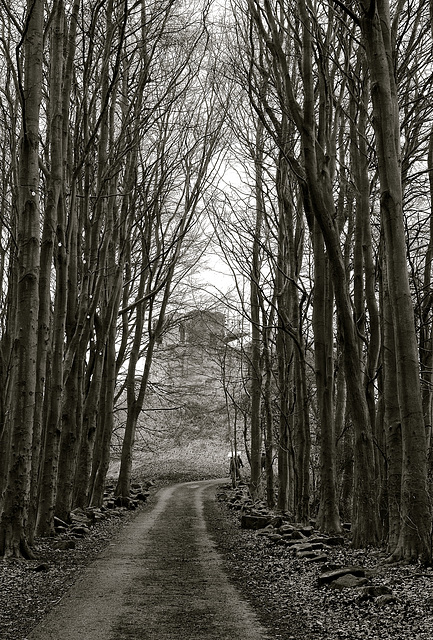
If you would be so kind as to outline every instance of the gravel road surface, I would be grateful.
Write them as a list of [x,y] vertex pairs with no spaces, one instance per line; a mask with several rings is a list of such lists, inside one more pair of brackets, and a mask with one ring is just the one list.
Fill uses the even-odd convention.
[[269,637],[248,605],[228,580],[222,568],[221,560],[207,531],[203,510],[205,501],[214,499],[215,489],[225,480],[213,480],[178,484],[161,490],[154,508],[150,511],[144,511],[122,530],[121,536],[87,568],[81,578],[43,621],[33,631],[26,640],[224,640],[265,640]]

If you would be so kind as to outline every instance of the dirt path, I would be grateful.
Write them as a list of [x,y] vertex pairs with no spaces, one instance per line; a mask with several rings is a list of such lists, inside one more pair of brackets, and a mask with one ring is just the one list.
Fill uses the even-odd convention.
[[213,499],[216,487],[222,480],[184,483],[160,490],[155,507],[138,515],[122,532],[121,538],[109,547],[85,572],[81,578],[48,616],[36,627],[27,640],[195,640],[265,640],[267,636],[251,609],[227,579],[214,545],[207,532],[203,511],[204,501]]

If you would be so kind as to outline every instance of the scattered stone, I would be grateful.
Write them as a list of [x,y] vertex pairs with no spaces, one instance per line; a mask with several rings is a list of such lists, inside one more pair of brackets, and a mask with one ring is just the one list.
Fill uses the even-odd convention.
[[296,553],[296,557],[300,559],[310,559],[310,560],[317,557],[317,555],[314,550],[309,550],[311,551],[301,551]]
[[56,542],[52,545],[53,550],[60,550],[62,551],[74,549],[76,548],[76,542],[73,540],[61,540]]
[[[260,536],[268,536],[270,539],[276,532],[278,536],[278,533],[271,524],[269,524],[264,528],[257,531],[257,535]],[[278,537],[283,538],[281,535]]]
[[90,530],[86,527],[77,526],[70,529],[70,533],[75,537],[85,537],[90,534]]
[[315,544],[320,543],[323,545],[327,543],[327,537],[320,535],[316,535],[318,536],[312,536],[308,538],[308,543],[311,544]]
[[291,546],[291,550],[297,553],[309,551],[313,550],[313,546],[308,543],[297,543]]
[[287,524],[285,524],[280,527],[278,533],[279,533],[284,536],[285,535],[291,535],[295,532],[297,532],[297,531],[293,525]]
[[57,535],[61,535],[67,533],[69,529],[69,528],[67,525],[66,527],[58,526],[59,527],[55,527],[55,532]]
[[339,536],[335,535],[337,536],[327,536],[326,539],[326,544],[330,546],[340,546],[344,545],[345,541],[345,539],[343,536]]
[[144,502],[146,502],[150,494],[150,492],[145,492],[141,491],[134,495],[136,500]]
[[371,585],[363,587],[360,591],[360,599],[361,601],[374,599],[380,596],[385,595],[392,595],[392,589],[385,585]]
[[88,507],[85,512],[89,522],[90,522],[92,526],[96,523],[106,518],[106,516],[101,508],[93,507]]
[[307,560],[308,563],[314,563],[325,562],[328,558],[329,557],[325,554],[314,554],[314,556],[312,556],[309,558]]
[[270,540],[274,542],[277,543],[285,542],[281,535],[274,533],[270,534],[268,534],[269,541]]
[[350,573],[343,575],[329,583],[330,588],[335,589],[341,590],[347,588],[357,588],[362,586],[368,584],[368,578],[356,576]]
[[276,528],[280,528],[284,521],[282,516],[274,516],[271,521],[272,526]]
[[[292,550],[301,541],[292,539],[293,531],[300,532],[293,518],[273,533],[267,527],[255,534],[261,536],[262,530],[267,544],[263,546],[263,536],[254,543],[255,536],[236,534],[246,544],[239,544],[228,551],[227,537],[219,534],[222,548],[241,586],[247,589],[250,576],[254,576],[254,597],[269,621],[277,621],[275,633],[272,637],[303,638],[316,634],[319,638],[354,638],[366,640],[373,636],[384,639],[410,637],[433,638],[430,616],[433,611],[433,597],[431,593],[433,570],[424,567],[422,577],[418,575],[419,568],[405,563],[391,565],[384,560],[388,555],[375,549],[355,549],[348,543],[351,538],[347,534],[351,527],[349,523],[345,524],[343,534],[325,535],[316,529],[308,539],[304,538],[303,542],[323,542],[325,551],[317,551],[316,556],[300,561]],[[317,589],[317,577],[320,570],[324,574],[335,572],[331,577],[335,580],[352,572],[349,578],[340,581],[343,591],[323,589]],[[291,621],[299,611],[305,622],[303,629],[294,628]],[[270,548],[274,544],[285,545],[288,549]],[[282,540],[275,538],[275,542],[271,539],[274,533],[281,534]],[[370,601],[360,606],[361,596]],[[323,577],[323,584],[331,584],[330,579]],[[353,572],[363,574],[355,577]]]
[[241,501],[237,500],[234,502],[228,503],[228,505],[231,509],[236,510],[241,510],[244,506],[244,505]]
[[54,517],[54,526],[57,530],[59,528],[66,529],[68,528],[68,524],[59,518],[55,516]]
[[320,572],[323,573],[331,571],[334,571],[338,569],[341,569],[341,565],[334,563],[330,562],[326,562],[320,569]]
[[330,571],[326,571],[321,573],[318,577],[318,585],[319,587],[330,583],[347,574],[351,574],[357,577],[365,577],[365,568],[358,566],[348,566],[350,567],[341,568]]
[[269,525],[272,519],[270,516],[258,515],[254,515],[242,514],[241,519],[241,529],[251,529],[255,530],[262,529],[268,525]]
[[114,504],[119,507],[128,508],[132,499],[128,496],[117,496],[114,501]]
[[300,531],[295,529],[295,530],[291,531],[293,532],[285,537],[289,537],[290,534],[290,539],[295,540],[302,540],[306,539],[306,536]]
[[398,600],[394,595],[390,594],[385,594],[377,597],[375,601],[376,604],[381,607],[384,606],[393,604],[397,604]]
[[299,540],[297,539],[291,539],[287,537],[283,536],[282,539],[284,543],[288,548],[292,550],[295,547],[299,546]]
[[90,526],[91,524],[91,520],[87,515],[82,509],[76,509],[70,512],[70,520],[72,525],[77,525]]
[[94,524],[96,524],[106,519],[107,518],[106,514],[101,511],[94,513]]
[[298,527],[298,531],[302,534],[307,537],[310,537],[313,533],[313,527],[311,526],[307,526],[299,525]]
[[290,549],[296,552],[297,557],[302,557],[298,554],[303,554],[323,549],[324,544],[320,543],[315,543],[311,544],[307,542],[308,543],[297,544],[293,545]]

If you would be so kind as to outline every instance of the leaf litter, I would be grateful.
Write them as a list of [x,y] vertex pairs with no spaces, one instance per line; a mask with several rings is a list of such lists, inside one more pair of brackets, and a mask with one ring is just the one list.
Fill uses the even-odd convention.
[[[329,563],[339,565],[361,565],[371,572],[371,584],[388,586],[396,598],[392,604],[381,605],[379,599],[363,599],[357,589],[335,590],[328,586],[318,587],[317,582],[320,566],[297,557],[286,547],[281,546],[254,531],[241,529],[239,512],[230,510],[226,501],[208,501],[205,506],[205,513],[210,534],[223,558],[224,566],[229,578],[254,608],[261,622],[275,640],[431,640],[433,636],[433,569],[414,565],[389,565],[384,562],[384,557],[377,549],[353,550],[348,544],[328,549]],[[134,517],[134,512],[125,512],[96,524],[87,536],[77,540],[75,550],[53,550],[56,539],[37,539],[35,548],[37,559],[32,561],[8,560],[0,561],[0,636],[2,640],[24,640],[29,633],[63,596],[88,564],[121,533],[123,525]],[[164,479],[164,484],[176,481],[174,477]],[[153,502],[152,497],[142,508],[147,509]],[[182,480],[197,480],[193,475]]]
[[386,555],[377,549],[352,549],[348,538],[343,546],[329,547],[326,551],[328,556],[327,565],[346,566],[359,565],[367,570],[369,584],[392,591],[392,602],[387,604],[384,596],[368,598],[361,587],[337,590],[327,585],[319,587],[316,581],[322,566],[296,556],[288,547],[277,544],[268,536],[240,527],[240,512],[230,508],[230,503],[224,498],[216,505],[228,530],[221,534],[222,528],[215,528],[213,534],[218,550],[222,553],[228,575],[257,612],[262,624],[269,629],[271,637],[281,640],[431,640],[433,636],[433,570],[419,565],[391,565],[385,562]]

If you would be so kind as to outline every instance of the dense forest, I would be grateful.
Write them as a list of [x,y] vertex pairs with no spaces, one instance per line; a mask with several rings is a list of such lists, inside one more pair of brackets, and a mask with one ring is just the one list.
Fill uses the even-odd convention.
[[[432,46],[433,0],[229,0],[225,3],[194,0],[14,0],[0,3],[0,159],[2,170],[0,189],[0,556],[31,557],[34,537],[54,535],[54,516],[67,520],[72,508],[102,504],[114,430],[122,452],[116,495],[129,496],[134,442],[152,386],[154,356],[162,338],[183,312],[196,306],[237,316],[240,332],[213,345],[212,358],[219,357],[227,414],[242,422],[251,470],[250,493],[303,523],[314,516],[320,530],[339,532],[344,521],[351,521],[355,547],[385,544],[392,559],[431,562],[432,416],[433,101]],[[201,260],[212,252],[231,274],[232,290],[200,294],[197,275]],[[236,361],[236,376],[224,365]],[[122,404],[122,429],[115,423]]]

